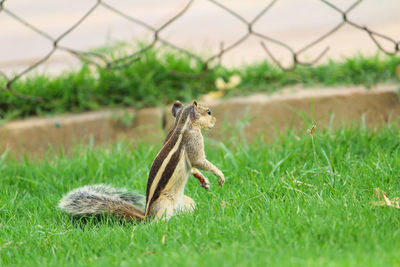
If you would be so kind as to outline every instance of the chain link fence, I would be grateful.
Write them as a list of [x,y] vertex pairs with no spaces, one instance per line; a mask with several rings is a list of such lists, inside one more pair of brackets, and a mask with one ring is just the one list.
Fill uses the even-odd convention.
[[[71,23],[70,27],[56,37],[35,26],[35,21],[28,21],[7,7],[7,0],[0,0],[0,16],[8,16],[25,27],[48,40],[52,45],[51,49],[41,58],[18,73],[11,75],[5,73],[0,70],[0,74],[6,82],[0,85],[0,90],[7,90],[17,95],[19,94],[13,90],[13,83],[30,72],[43,64],[58,50],[67,52],[83,61],[101,68],[111,69],[124,67],[139,59],[143,53],[157,45],[165,46],[185,54],[198,61],[202,64],[203,73],[211,71],[221,64],[221,58],[251,37],[257,38],[266,55],[283,70],[291,71],[301,64],[306,66],[314,64],[326,54],[330,47],[325,48],[315,57],[307,61],[301,58],[304,53],[320,43],[346,25],[366,33],[379,50],[388,55],[398,54],[400,49],[400,40],[373,30],[350,19],[349,14],[355,10],[363,0],[354,1],[347,9],[341,9],[331,1],[317,0],[321,5],[328,7],[340,17],[340,22],[334,25],[324,33],[299,49],[296,49],[288,43],[271,36],[266,32],[257,31],[254,26],[259,22],[261,18],[271,11],[279,0],[268,1],[263,8],[250,20],[245,18],[228,6],[214,0],[207,0],[217,9],[221,9],[227,14],[246,26],[247,30],[244,34],[239,35],[234,41],[228,44],[221,42],[218,51],[206,58],[180,46],[161,36],[161,32],[172,25],[190,9],[195,1],[190,0],[176,13],[158,27],[153,26],[140,19],[133,16],[104,0],[98,0],[76,21]],[[79,27],[86,20],[100,8],[104,8],[135,25],[142,27],[152,35],[152,40],[139,49],[127,55],[112,59],[105,53],[90,51],[82,51],[59,44],[60,42]],[[291,56],[291,64],[284,66],[271,50],[269,45],[276,45],[286,50]],[[173,72],[172,75],[184,75],[186,74]]]

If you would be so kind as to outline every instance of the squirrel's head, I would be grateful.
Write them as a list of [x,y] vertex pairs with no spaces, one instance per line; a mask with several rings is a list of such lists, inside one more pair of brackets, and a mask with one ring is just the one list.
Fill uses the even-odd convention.
[[209,108],[205,106],[199,105],[195,99],[192,104],[187,106],[183,105],[180,101],[176,101],[173,106],[172,109],[172,114],[177,120],[178,114],[184,110],[188,109],[188,114],[190,117],[191,122],[192,120],[192,125],[201,129],[206,128],[213,128],[216,122],[216,118],[215,117],[211,115],[211,112]]

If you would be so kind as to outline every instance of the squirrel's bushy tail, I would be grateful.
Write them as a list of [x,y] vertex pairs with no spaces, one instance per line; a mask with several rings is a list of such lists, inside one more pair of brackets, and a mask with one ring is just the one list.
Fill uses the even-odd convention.
[[68,213],[79,216],[96,214],[109,213],[123,218],[129,220],[140,220],[144,219],[145,196],[133,192],[129,192],[125,189],[117,189],[107,185],[101,184],[97,185],[91,185],[78,188],[66,194],[59,202],[58,207]]

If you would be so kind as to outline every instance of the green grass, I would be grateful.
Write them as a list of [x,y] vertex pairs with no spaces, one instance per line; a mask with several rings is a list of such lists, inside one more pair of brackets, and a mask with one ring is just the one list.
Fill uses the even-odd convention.
[[[333,131],[315,131],[313,140],[307,133],[296,135],[293,131],[283,135],[270,145],[260,141],[249,144],[243,139],[236,137],[226,140],[224,144],[207,140],[206,144],[208,158],[225,173],[227,180],[222,188],[217,185],[217,179],[208,174],[211,184],[209,192],[200,187],[197,180],[190,178],[185,192],[198,203],[194,214],[177,215],[168,222],[135,224],[123,223],[106,216],[99,221],[91,218],[85,221],[76,220],[56,209],[56,204],[64,193],[76,187],[103,182],[144,192],[149,168],[159,148],[143,144],[136,149],[122,142],[110,149],[77,148],[73,156],[66,156],[61,153],[54,157],[50,155],[43,160],[29,159],[15,160],[4,154],[0,159],[0,266],[134,266],[141,264],[148,266],[327,266],[400,266],[399,244],[400,240],[400,210],[388,207],[376,207],[370,203],[376,199],[374,188],[381,188],[392,198],[400,195],[400,127],[394,124],[375,131],[360,127],[348,127]],[[163,234],[166,241],[162,245]]]
[[[0,119],[6,120],[19,117],[70,112],[77,112],[100,109],[106,107],[136,107],[155,106],[168,104],[178,99],[182,101],[190,101],[202,94],[216,90],[215,81],[219,76],[227,80],[234,74],[239,74],[243,82],[236,88],[230,91],[228,96],[248,94],[255,92],[274,92],[285,86],[299,85],[312,86],[362,85],[368,87],[377,83],[400,82],[395,73],[395,69],[400,63],[400,56],[378,56],[368,57],[358,56],[338,62],[331,61],[327,64],[310,67],[304,67],[300,66],[293,71],[284,71],[266,61],[231,69],[222,66],[201,76],[202,64],[187,56],[166,49],[148,50],[139,60],[123,68],[107,70],[103,69],[92,69],[85,65],[80,70],[73,72],[67,72],[55,77],[44,74],[33,75],[17,80],[12,86],[15,91],[21,94],[41,98],[40,102],[19,97],[5,90],[0,90]],[[0,76],[0,85],[4,86],[7,82]]]

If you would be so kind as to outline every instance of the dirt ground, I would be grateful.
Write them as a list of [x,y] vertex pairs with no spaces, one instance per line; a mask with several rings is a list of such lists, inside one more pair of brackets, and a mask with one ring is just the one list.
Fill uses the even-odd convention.
[[[242,22],[210,1],[196,0],[185,14],[161,32],[161,36],[178,46],[188,48],[205,58],[209,55],[218,52],[221,41],[227,46],[237,40],[247,32],[247,26]],[[254,30],[275,38],[289,45],[295,49],[299,49],[321,36],[342,21],[342,15],[319,0],[279,0],[254,26]],[[76,49],[83,50],[106,45],[118,40],[131,41],[135,39],[144,40],[152,40],[152,34],[144,28],[125,19],[100,6],[93,14],[61,41],[60,45]],[[0,70],[7,74],[22,70],[40,59],[52,49],[52,43],[15,20],[3,11],[0,15]],[[44,0],[37,1],[23,0],[13,0],[4,2],[4,7],[55,38],[61,34],[83,16],[96,2],[95,0],[78,1]],[[400,1],[392,0],[363,0],[349,15],[349,19],[378,32],[389,36],[398,41],[400,37]],[[305,53],[302,58],[306,60],[313,58],[329,45],[330,49],[322,62],[330,58],[337,59],[359,53],[368,54],[376,53],[376,46],[366,33],[346,24],[337,32]],[[136,18],[156,27],[161,25],[185,6],[186,0],[149,0],[145,1],[133,0],[105,0],[105,2]],[[260,45],[260,38],[251,37],[223,57],[223,63],[231,66],[263,60],[268,57]],[[238,13],[250,22],[270,1],[254,0],[250,1],[232,0],[219,1]],[[54,72],[77,66],[77,60],[66,52],[58,51],[39,69]],[[292,56],[286,50],[267,42],[274,55],[284,62],[288,62]],[[348,7],[355,1],[343,0],[330,0],[342,10]],[[389,43],[382,40],[382,44],[388,49],[392,49]]]

